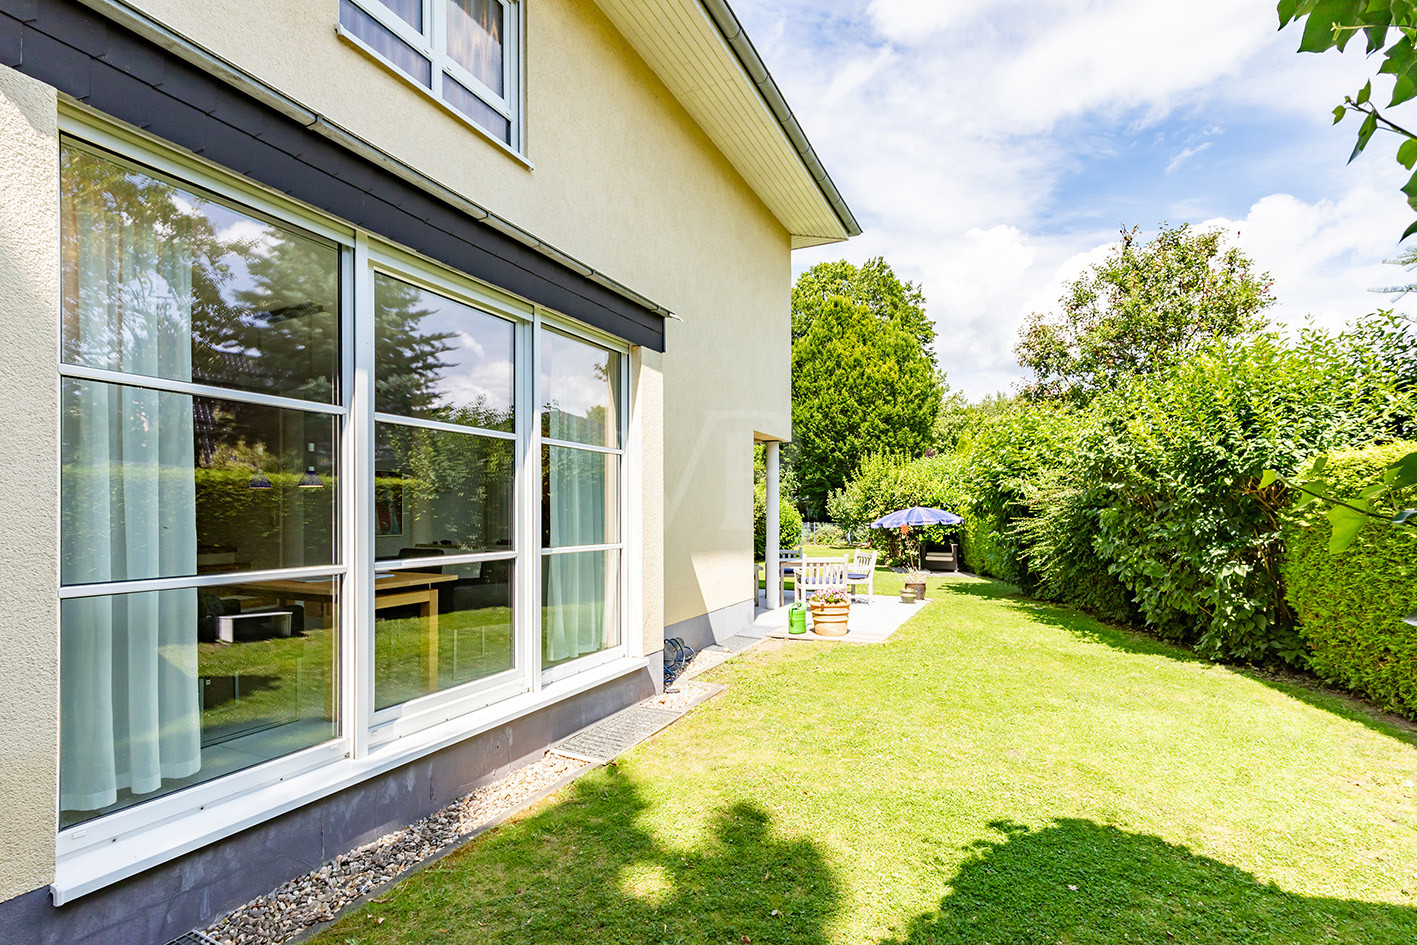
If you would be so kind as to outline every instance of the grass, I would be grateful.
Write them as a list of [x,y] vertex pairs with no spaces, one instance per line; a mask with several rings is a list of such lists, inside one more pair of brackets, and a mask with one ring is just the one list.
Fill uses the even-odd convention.
[[[729,690],[646,743],[405,883],[318,937],[320,945],[523,943],[901,943],[969,945],[1153,943],[1409,943],[1417,941],[1417,746],[1413,728],[1337,696],[1207,663],[1156,640],[1014,596],[1006,585],[954,574],[930,580],[932,603],[882,646],[769,642],[712,672]],[[903,576],[880,571],[877,592],[897,591]]]

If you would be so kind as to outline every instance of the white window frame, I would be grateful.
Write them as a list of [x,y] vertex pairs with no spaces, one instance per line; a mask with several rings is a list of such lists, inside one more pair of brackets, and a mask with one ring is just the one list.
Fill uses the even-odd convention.
[[[339,734],[326,742],[82,822],[57,832],[55,900],[62,903],[580,692],[645,668],[632,654],[630,580],[639,549],[627,539],[630,477],[625,467],[630,426],[630,347],[626,342],[564,317],[349,224],[73,102],[61,103],[59,126],[64,144],[111,155],[169,177],[226,205],[311,233],[340,247],[340,403],[330,404],[66,364],[55,350],[58,375],[326,414],[339,420],[339,534],[334,565],[78,585],[56,585],[60,600],[177,588],[214,587],[276,578],[327,577],[339,582],[335,679]],[[517,441],[514,550],[450,556],[443,563],[514,559],[515,669],[376,712],[373,708],[373,422],[373,273],[385,272],[515,323],[515,432],[457,429]],[[619,645],[543,671],[541,667],[541,477],[540,340],[542,326],[620,353],[619,446],[613,449],[567,444],[620,455],[618,542],[601,546],[620,550]],[[378,562],[380,569],[416,566],[414,561]],[[379,417],[422,426],[434,423]]]
[[[438,430],[511,441],[517,445],[515,458],[513,546],[509,552],[476,552],[440,556],[439,566],[507,560],[513,561],[513,668],[502,672],[381,709],[374,709],[374,667],[371,658],[367,680],[356,680],[359,686],[368,690],[368,711],[362,725],[370,733],[370,748],[383,745],[438,722],[479,709],[531,690],[527,658],[529,637],[537,618],[521,604],[525,507],[520,472],[525,464],[526,410],[521,375],[532,369],[526,336],[533,309],[499,293],[490,292],[472,280],[371,237],[365,253],[366,264],[358,274],[367,281],[365,310],[372,314],[374,276],[380,273],[510,322],[513,327],[514,429],[511,433],[378,412],[369,407],[372,419],[369,429],[372,448],[373,424],[380,423]],[[360,508],[373,508],[374,452],[371,447],[361,458],[361,482],[368,483],[368,492],[359,498]],[[374,562],[371,543],[367,572],[427,567],[427,558]],[[366,361],[357,357],[355,370],[372,379],[376,373],[371,344]],[[372,596],[368,618],[373,627]]]
[[[524,122],[524,67],[523,62],[524,0],[492,0],[503,8],[502,64],[504,93],[499,95],[447,54],[446,20],[448,0],[422,0],[423,31],[418,31],[378,0],[348,0],[430,63],[430,87],[409,76],[396,64],[382,55],[337,21],[337,34],[390,69],[490,140],[524,160],[525,147]],[[509,121],[509,140],[505,142],[449,102],[444,94],[443,83],[448,75],[488,107]]]
[[[627,554],[627,511],[630,506],[629,479],[626,468],[627,444],[629,433],[629,389],[630,347],[621,340],[570,321],[538,307],[535,328],[536,333],[534,411],[534,450],[538,500],[541,493],[540,454],[542,446],[557,446],[613,455],[619,457],[616,519],[618,542],[542,549],[539,526],[535,538],[537,591],[536,606],[540,614],[542,560],[547,556],[590,551],[619,551],[618,574],[619,596],[616,618],[619,623],[619,644],[539,671],[539,685],[551,684],[630,655],[628,594],[630,589],[630,564]],[[543,330],[549,330],[618,353],[619,375],[617,414],[617,447],[612,448],[542,436],[542,416],[546,408],[540,388],[541,340]],[[538,619],[536,639],[536,667],[541,667],[541,630]]]

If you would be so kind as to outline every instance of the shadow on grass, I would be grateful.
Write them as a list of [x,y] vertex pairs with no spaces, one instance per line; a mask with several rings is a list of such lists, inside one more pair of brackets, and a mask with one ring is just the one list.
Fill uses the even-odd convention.
[[[1160,656],[1181,662],[1212,663],[1189,648],[1163,640],[1142,630],[1108,624],[1066,605],[1032,599],[1020,593],[1013,585],[987,578],[975,578],[968,581],[945,581],[938,586],[947,593],[996,602],[1039,623],[1059,628],[1075,636],[1131,654]],[[1230,670],[1305,703],[1417,748],[1417,723],[1384,712],[1379,708],[1356,697],[1327,688],[1315,677],[1239,664],[1224,664]]]
[[[657,810],[654,833],[644,823],[651,814],[642,788],[612,767],[580,779],[563,802],[489,834],[339,923],[314,941],[327,945],[470,945],[474,943],[756,943],[760,945],[827,945],[844,895],[822,848],[810,839],[783,837],[774,832],[770,816],[754,803],[737,802],[714,813],[706,836],[667,844],[656,838],[678,824]],[[913,917],[887,945],[1104,945],[1133,942],[1247,945],[1254,943],[1410,943],[1417,940],[1417,909],[1295,894],[1257,880],[1252,874],[1162,840],[1079,819],[1061,819],[1033,831],[1007,822],[992,823],[999,839],[978,841],[954,875],[939,877],[947,892],[938,909]],[[868,898],[874,879],[866,876],[862,909],[879,908]],[[696,825],[701,814],[686,809],[681,822]]]
[[1218,945],[1261,943],[1409,943],[1417,940],[1417,910],[1401,906],[1297,895],[1260,881],[1247,872],[1153,837],[1077,819],[1062,819],[1034,831],[1002,821],[990,825],[1003,835],[998,842],[980,841],[952,881],[938,911],[917,917],[891,945],[1037,945],[1142,942]]
[[[826,926],[839,907],[841,889],[817,844],[807,839],[781,837],[772,832],[770,815],[755,803],[740,801],[712,814],[708,835],[696,843],[665,845],[644,826],[650,805],[639,785],[613,765],[576,780],[565,800],[530,817],[498,829],[397,887],[394,891],[313,940],[321,945],[524,943],[752,943],[823,945],[827,940]],[[657,815],[660,832],[699,823],[703,812],[689,806],[680,817]]]

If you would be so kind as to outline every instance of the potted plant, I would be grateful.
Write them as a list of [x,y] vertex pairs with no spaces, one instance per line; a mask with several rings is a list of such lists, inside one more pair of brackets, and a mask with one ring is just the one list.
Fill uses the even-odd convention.
[[813,617],[812,631],[823,636],[842,636],[848,632],[850,597],[846,587],[832,587],[816,592],[808,601]]
[[926,583],[928,576],[927,572],[916,570],[907,571],[903,590],[914,591],[916,601],[923,602],[926,598]]

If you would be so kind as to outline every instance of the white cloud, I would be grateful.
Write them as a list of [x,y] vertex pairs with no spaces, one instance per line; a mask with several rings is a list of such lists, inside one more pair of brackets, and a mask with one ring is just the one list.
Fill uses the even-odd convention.
[[1194,146],[1184,148],[1173,157],[1166,167],[1166,174],[1174,173],[1184,162],[1207,149],[1210,148],[1213,142],[1207,141]]
[[[1009,387],[1020,375],[1011,350],[1028,311],[1053,309],[1064,284],[1115,241],[1117,225],[1198,222],[1229,212],[1257,266],[1273,273],[1281,300],[1275,317],[1294,323],[1311,310],[1325,324],[1337,324],[1385,301],[1364,290],[1398,277],[1379,260],[1391,254],[1408,215],[1384,153],[1343,168],[1355,127],[1329,128],[1328,110],[1376,67],[1354,49],[1348,55],[1296,55],[1297,30],[1279,32],[1272,0],[873,0],[737,0],[735,6],[866,233],[849,243],[796,253],[798,269],[824,259],[884,256],[903,277],[922,282],[941,338],[937,348],[954,385],[975,397]],[[1149,160],[1156,182],[1112,182],[1139,155]],[[1237,161],[1249,175],[1242,187],[1235,180]],[[1276,141],[1255,140],[1260,123]]]

